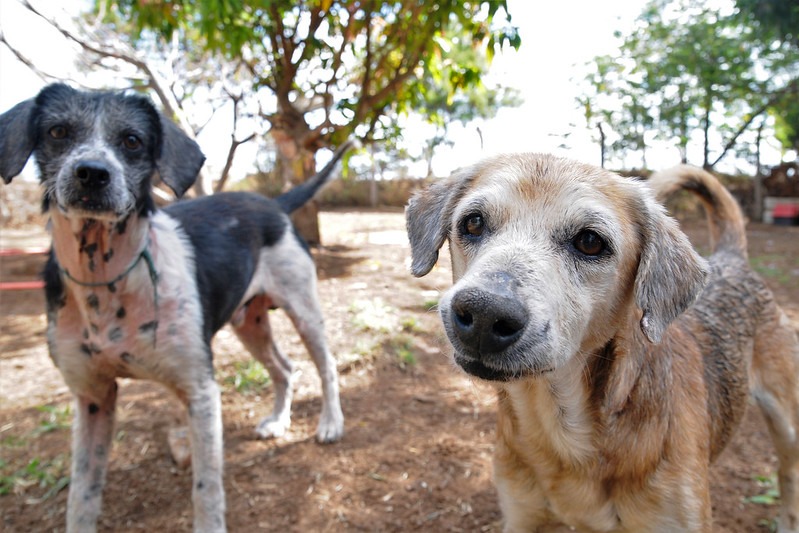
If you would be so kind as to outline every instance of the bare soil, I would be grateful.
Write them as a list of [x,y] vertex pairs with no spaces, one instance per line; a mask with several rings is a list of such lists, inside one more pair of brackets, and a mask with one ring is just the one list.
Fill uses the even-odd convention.
[[[273,313],[274,328],[282,348],[299,363],[300,375],[291,430],[284,439],[257,440],[252,428],[271,409],[272,391],[268,385],[256,383],[242,367],[250,358],[227,328],[220,331],[214,342],[217,377],[223,388],[223,401],[228,525],[231,531],[500,531],[500,515],[491,479],[491,456],[495,419],[492,389],[469,380],[449,362],[447,344],[432,304],[451,281],[446,252],[431,275],[418,280],[409,275],[406,263],[409,255],[401,210],[389,211],[323,211],[320,216],[324,247],[315,250],[328,338],[339,361],[346,434],[338,444],[318,445],[313,438],[319,410],[319,380],[293,329],[280,311]],[[11,532],[63,531],[69,458],[70,395],[46,354],[43,295],[38,291],[0,292],[0,495],[0,530]],[[99,531],[191,531],[191,473],[174,465],[167,449],[167,430],[183,421],[178,402],[157,384],[121,380],[115,439]],[[749,499],[768,492],[776,461],[764,423],[756,409],[751,409],[733,442],[713,468],[713,500],[716,532],[769,532],[778,508]],[[764,275],[799,330],[799,229],[752,224],[749,229],[752,262]],[[34,279],[43,261],[39,255],[0,259],[0,280]],[[46,245],[42,226],[27,224],[20,228],[3,227],[0,248]],[[703,224],[690,223],[685,228],[697,244],[707,242]]]

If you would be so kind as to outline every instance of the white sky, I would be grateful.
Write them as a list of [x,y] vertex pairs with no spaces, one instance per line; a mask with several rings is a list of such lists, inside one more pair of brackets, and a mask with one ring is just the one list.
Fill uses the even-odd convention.
[[[451,129],[455,146],[451,149],[441,149],[434,161],[435,174],[443,175],[484,155],[510,151],[550,151],[595,164],[599,164],[599,149],[584,126],[584,121],[575,107],[577,92],[576,80],[583,77],[578,66],[601,54],[612,53],[617,43],[613,36],[614,30],[628,28],[640,12],[646,0],[575,0],[568,2],[546,2],[526,0],[507,0],[513,23],[519,27],[522,41],[519,52],[511,51],[496,55],[490,77],[518,89],[525,101],[522,107],[501,110],[495,119],[463,128],[455,124]],[[44,71],[69,77],[74,73],[73,59],[76,49],[57,33],[21,7],[16,0],[0,0],[0,30],[10,42],[25,52]],[[46,83],[17,61],[4,46],[0,45],[0,112],[33,95]],[[218,138],[199,138],[212,172],[223,164],[230,132],[222,132]],[[77,12],[88,0],[38,0],[34,4],[47,13],[60,13],[65,20]],[[649,167],[658,168],[680,162],[676,148],[662,147],[648,151]],[[241,147],[236,160],[245,167],[254,159],[254,150]],[[558,148],[563,142],[562,134],[568,132],[572,123],[576,126],[568,140],[569,150]],[[778,163],[779,155],[775,152],[771,157],[770,163]],[[481,148],[477,125],[482,132],[484,144]],[[408,138],[412,141],[415,133],[409,131]]]

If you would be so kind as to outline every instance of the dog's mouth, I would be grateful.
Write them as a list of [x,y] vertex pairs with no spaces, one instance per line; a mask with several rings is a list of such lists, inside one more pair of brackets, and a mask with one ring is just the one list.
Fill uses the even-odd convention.
[[454,356],[455,362],[468,374],[485,381],[502,382],[509,382],[536,377],[552,372],[555,369],[551,367],[536,367],[518,366],[515,368],[500,368],[489,366],[481,361],[456,352]]
[[126,216],[133,207],[126,204],[122,205],[115,199],[113,195],[105,191],[71,191],[64,197],[59,198],[57,204],[60,211],[65,215],[71,217],[94,218],[98,219],[117,220]]
[[119,213],[111,206],[106,202],[90,199],[77,202],[70,202],[68,206],[59,205],[60,210],[66,215],[72,217],[101,219],[106,220],[117,220],[123,217],[125,213]]

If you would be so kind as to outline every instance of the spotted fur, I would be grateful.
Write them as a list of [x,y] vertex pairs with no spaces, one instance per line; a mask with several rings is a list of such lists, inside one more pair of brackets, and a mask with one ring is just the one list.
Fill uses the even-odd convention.
[[155,175],[181,196],[193,182],[205,159],[198,146],[155,110],[149,101],[139,96],[108,92],[80,92],[58,83],[0,115],[0,175],[8,184],[32,154],[38,164],[43,191],[43,204],[50,217],[53,247],[45,271],[49,351],[75,398],[71,480],[67,510],[67,531],[95,531],[111,447],[118,377],[156,380],[174,392],[187,408],[192,452],[194,529],[205,532],[226,530],[221,400],[212,365],[211,340],[216,331],[232,319],[235,332],[272,374],[276,392],[274,412],[256,427],[259,437],[281,436],[290,424],[291,362],[278,351],[268,327],[268,309],[283,306],[292,319],[322,376],[323,404],[317,436],[322,443],[340,439],[345,428],[339,400],[335,362],[326,345],[322,317],[317,299],[315,267],[305,244],[292,228],[288,213],[308,201],[329,177],[345,146],[317,176],[274,200],[247,193],[231,193],[176,203],[157,211],[149,191]]

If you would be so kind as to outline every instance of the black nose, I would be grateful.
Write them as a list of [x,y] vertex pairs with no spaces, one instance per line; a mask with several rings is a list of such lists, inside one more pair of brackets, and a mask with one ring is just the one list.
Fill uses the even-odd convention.
[[501,352],[519,339],[528,321],[527,309],[515,298],[509,295],[495,293],[478,288],[460,290],[453,298],[451,304],[451,319],[452,329],[462,343],[475,349],[482,355]]
[[106,166],[102,162],[88,160],[90,161],[83,161],[77,164],[74,171],[74,175],[77,179],[82,187],[95,190],[105,188],[110,181],[110,174]]

